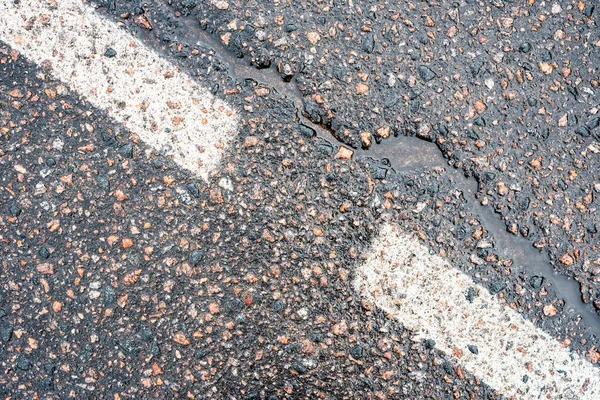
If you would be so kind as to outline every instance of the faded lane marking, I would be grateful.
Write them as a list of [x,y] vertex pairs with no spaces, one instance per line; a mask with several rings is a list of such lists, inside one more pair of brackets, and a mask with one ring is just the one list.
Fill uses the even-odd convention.
[[[457,364],[468,370],[504,396],[526,399],[550,398],[577,399],[600,399],[600,371],[585,359],[573,352],[520,316],[517,312],[502,304],[483,287],[474,283],[471,278],[454,268],[446,261],[438,256],[430,255],[427,248],[414,239],[387,225],[382,231],[366,261],[357,271],[354,283],[356,289],[366,301],[385,311],[424,339],[434,339],[437,347]],[[477,294],[470,303],[465,296],[470,287]]]
[[95,106],[102,109],[153,148],[173,158],[178,165],[205,179],[219,163],[222,154],[231,139],[237,132],[237,116],[226,103],[215,98],[210,92],[111,21],[97,15],[93,9],[78,0],[21,0],[16,5],[14,0],[0,0],[0,39],[21,53],[32,62],[48,67],[52,76],[65,83]]

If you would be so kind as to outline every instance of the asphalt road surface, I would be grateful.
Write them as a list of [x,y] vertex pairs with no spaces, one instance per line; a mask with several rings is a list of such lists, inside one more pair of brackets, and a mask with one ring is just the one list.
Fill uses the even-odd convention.
[[160,1],[0,0],[0,396],[7,399],[128,398],[253,399],[595,399],[600,398],[600,251],[598,247],[600,174],[600,6],[591,1],[250,1],[202,0]]

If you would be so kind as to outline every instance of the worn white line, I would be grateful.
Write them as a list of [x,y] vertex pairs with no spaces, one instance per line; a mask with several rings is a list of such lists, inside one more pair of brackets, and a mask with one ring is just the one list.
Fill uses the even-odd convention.
[[[357,271],[354,285],[367,302],[387,312],[420,337],[434,339],[437,347],[455,362],[475,375],[504,396],[526,399],[550,398],[587,399],[600,399],[600,371],[584,358],[573,352],[520,316],[517,312],[502,304],[483,287],[474,283],[471,278],[454,268],[446,261],[438,256],[430,255],[427,248],[414,239],[387,224],[382,231],[366,261]],[[471,287],[477,294],[470,303],[464,294]]]
[[[217,99],[205,88],[112,22],[100,16],[90,7],[77,0],[20,0],[16,5],[14,0],[0,0],[0,39],[21,53],[32,62],[48,66],[53,77],[65,83],[95,106],[102,109],[153,148],[172,157],[177,164],[206,179],[219,162],[223,151],[237,131],[237,116],[227,104]],[[117,52],[113,58],[105,55],[109,48]]]

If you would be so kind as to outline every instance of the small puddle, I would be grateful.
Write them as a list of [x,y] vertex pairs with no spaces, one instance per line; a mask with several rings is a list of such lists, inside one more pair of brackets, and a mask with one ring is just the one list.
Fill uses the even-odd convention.
[[[504,258],[513,260],[513,274],[526,272],[529,277],[540,276],[551,284],[558,297],[565,301],[565,313],[571,317],[580,316],[587,331],[600,338],[600,318],[590,304],[586,304],[582,301],[579,290],[579,285],[575,280],[555,273],[546,253],[536,250],[527,239],[510,234],[501,219],[488,207],[482,206],[475,196],[477,192],[477,184],[475,180],[466,178],[462,172],[450,166],[435,144],[415,137],[401,136],[395,137],[391,136],[380,144],[374,142],[369,150],[352,148],[355,157],[366,157],[375,161],[379,161],[396,171],[408,171],[416,169],[440,167],[444,168],[457,190],[461,191],[473,214],[479,218],[482,225],[494,239],[497,252]],[[293,102],[296,108],[297,123],[311,129],[315,135],[331,144],[333,149],[342,145],[333,132],[313,122],[303,114],[303,96],[293,81],[285,82],[273,67],[262,69],[251,66],[246,59],[237,57],[212,35],[202,29],[198,20],[193,17],[182,16],[178,20],[184,26],[178,30],[185,42],[192,43],[200,47],[211,48],[215,51],[215,56],[228,66],[230,76],[239,82],[250,79]],[[166,49],[162,44],[156,45],[156,39],[149,33],[142,33],[140,39],[150,42],[155,47]]]

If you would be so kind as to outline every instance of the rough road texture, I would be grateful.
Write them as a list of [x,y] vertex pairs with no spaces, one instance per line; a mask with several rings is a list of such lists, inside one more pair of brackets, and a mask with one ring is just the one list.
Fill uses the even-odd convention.
[[[556,259],[570,253],[555,267],[580,279],[587,301],[597,299],[597,255],[594,238],[597,156],[592,149],[599,127],[586,136],[575,135],[575,128],[594,120],[597,92],[598,29],[589,5],[563,4],[559,13],[537,3],[517,10],[515,2],[486,7],[476,3],[382,5],[378,2],[277,4],[189,1],[145,4],[101,0],[101,11],[158,48],[200,81],[212,82],[212,91],[238,109],[242,128],[217,174],[207,184],[192,178],[167,158],[136,143],[136,136],[109,120],[3,45],[0,57],[0,182],[0,391],[22,398],[41,396],[136,398],[497,398],[487,386],[444,359],[432,343],[416,340],[408,330],[363,302],[351,286],[353,271],[383,222],[394,222],[497,294],[498,298],[594,363],[599,357],[594,341],[563,315],[562,302],[543,278],[513,272],[511,260],[499,257],[493,241],[443,168],[415,169],[385,176],[386,164],[335,158],[338,146],[308,136],[296,123],[294,105],[252,80],[234,79],[215,51],[185,36],[184,13],[259,66],[273,65],[305,91],[305,108],[313,120],[329,124],[343,141],[360,146],[369,132],[374,143],[388,132],[426,137],[441,146],[449,160],[481,181],[482,201],[507,218],[508,227],[538,243]],[[470,108],[483,110],[477,99],[486,105],[481,117],[467,117]],[[554,43],[551,60],[543,61],[542,48]],[[512,18],[513,30],[497,24],[503,16]],[[566,124],[580,123],[559,128],[560,117],[572,109]],[[517,49],[526,39],[532,43],[528,53]],[[563,77],[566,60],[571,60],[571,76]],[[552,73],[545,74],[538,63],[552,64]],[[553,39],[557,29],[565,31],[565,39]],[[275,43],[283,37],[289,42],[287,49]],[[501,63],[493,60],[501,50],[505,54]]]
[[536,247],[548,251],[558,272],[574,275],[580,283],[583,298],[600,309],[600,257],[595,241],[598,228],[595,198],[600,190],[598,167],[600,128],[599,99],[600,32],[596,21],[600,11],[593,2],[573,1],[551,2],[469,1],[411,2],[389,3],[341,0],[324,2],[281,1],[272,6],[259,1],[236,2],[172,2],[183,14],[190,13],[233,50],[257,66],[274,65],[285,79],[293,77],[305,96],[305,113],[334,130],[344,142],[360,147],[366,135],[372,143],[397,134],[417,135],[436,142],[449,160],[479,181],[482,200],[504,218],[508,231],[529,238]]
[[[461,395],[495,398],[487,387],[446,361],[437,352],[380,312],[366,310],[352,288],[350,272],[377,227],[376,217],[391,206],[391,200],[371,202],[374,184],[366,167],[320,154],[319,143],[305,138],[293,122],[294,109],[269,98],[255,98],[250,105],[271,110],[268,118],[246,113],[238,140],[209,185],[179,169],[174,163],[136,143],[136,139],[7,48],[3,46],[0,126],[2,183],[0,229],[0,393],[28,398],[39,396],[119,398],[333,398],[360,398],[396,396],[443,398]],[[249,96],[255,89],[251,86],[238,88]]]

